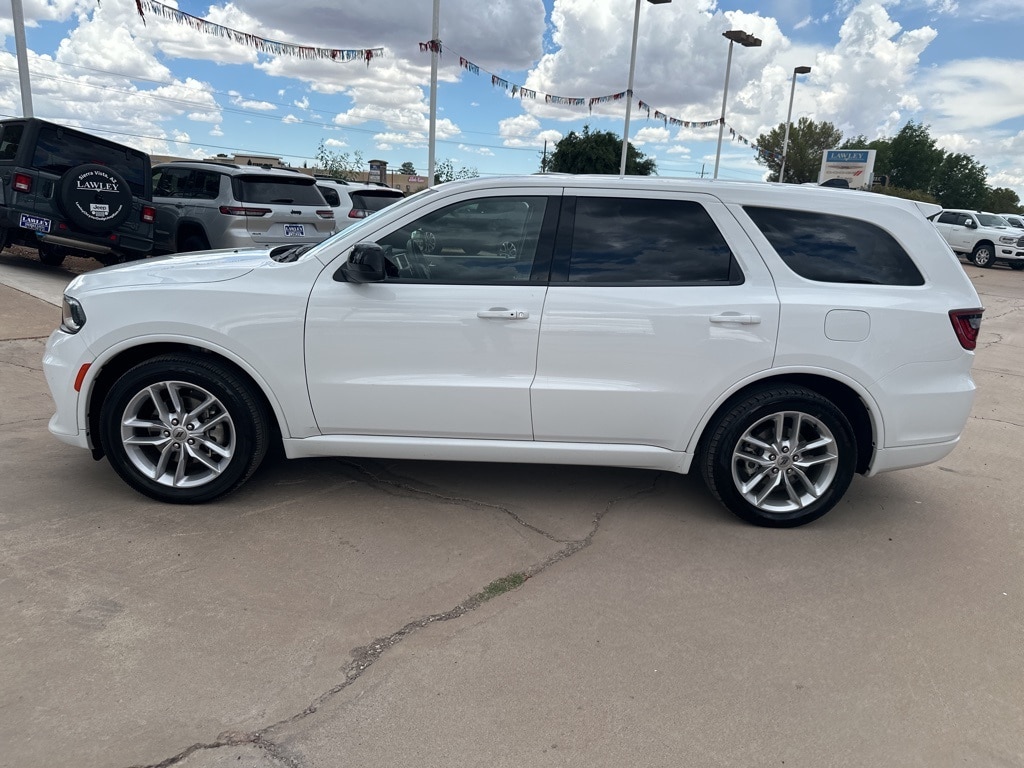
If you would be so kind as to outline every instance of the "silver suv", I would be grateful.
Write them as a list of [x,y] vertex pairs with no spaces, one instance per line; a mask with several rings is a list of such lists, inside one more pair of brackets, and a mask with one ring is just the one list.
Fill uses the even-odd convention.
[[153,166],[153,204],[156,210],[154,250],[162,252],[195,251],[214,248],[271,247],[284,244],[316,244],[335,232],[334,212],[327,204],[313,177],[291,169],[257,167],[205,161],[178,161]]

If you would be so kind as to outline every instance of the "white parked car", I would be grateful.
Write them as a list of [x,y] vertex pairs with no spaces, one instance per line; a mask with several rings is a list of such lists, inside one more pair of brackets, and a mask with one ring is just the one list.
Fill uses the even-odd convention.
[[1024,270],[1024,233],[1012,227],[1006,219],[995,214],[961,209],[944,209],[932,217],[937,229],[955,253],[962,255],[978,266],[989,268],[1002,261],[1015,270]]
[[1024,216],[1019,214],[1003,213],[1005,214],[998,214],[1009,223],[1013,227],[1016,229],[1024,229]]
[[369,184],[359,184],[332,178],[317,177],[316,185],[334,212],[335,223],[338,230],[346,228],[375,212],[395,203],[404,198],[403,193],[396,189]]
[[[340,456],[620,466],[702,474],[712,493],[742,519],[766,526],[796,526],[820,517],[842,499],[855,472],[868,475],[935,462],[954,449],[970,412],[975,389],[970,373],[982,311],[976,291],[917,203],[865,193],[795,186],[663,179],[538,175],[448,183],[403,200],[316,245],[165,257],[80,275],[66,289],[63,325],[49,338],[43,366],[57,407],[49,428],[61,440],[105,456],[130,487],[156,499],[185,503],[206,502],[237,488],[255,471],[271,443],[281,441],[288,457]],[[479,243],[468,243],[461,213],[456,241],[446,236],[452,213],[486,201]],[[435,234],[436,253],[424,252],[424,233]]]

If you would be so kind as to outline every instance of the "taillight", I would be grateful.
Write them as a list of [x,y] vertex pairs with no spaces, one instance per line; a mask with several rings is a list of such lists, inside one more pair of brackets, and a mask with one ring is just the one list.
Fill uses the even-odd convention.
[[354,208],[349,211],[348,216],[350,218],[363,218],[367,217],[369,212],[364,209],[360,209]]
[[325,210],[317,210],[316,212],[318,216],[324,219],[334,219],[334,212],[330,209]]
[[14,173],[12,181],[12,188],[17,191],[24,192],[30,192],[32,187],[32,177],[26,174],[20,173]]
[[272,213],[271,209],[234,206],[219,206],[220,213],[227,215],[250,217],[261,217]]
[[975,350],[981,325],[983,309],[979,308],[970,309],[950,310],[949,315],[953,328],[962,347],[966,350]]
[[156,211],[154,207],[147,206],[143,206],[141,210],[140,218],[142,222],[148,223],[152,223],[155,221]]

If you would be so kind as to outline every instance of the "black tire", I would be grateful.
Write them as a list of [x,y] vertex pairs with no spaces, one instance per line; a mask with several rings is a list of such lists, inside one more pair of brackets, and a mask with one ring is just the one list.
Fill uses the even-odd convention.
[[795,385],[770,387],[754,391],[729,404],[709,425],[698,460],[702,476],[714,496],[741,519],[759,526],[784,528],[804,525],[822,516],[838,503],[850,485],[856,467],[857,451],[853,429],[844,414],[831,401],[816,392]]
[[114,230],[126,221],[131,214],[134,197],[132,190],[123,176],[111,168],[97,164],[83,164],[68,171],[59,180],[56,193],[58,204],[70,221],[83,230],[96,233]]
[[1024,261],[1013,261],[1009,262],[1008,261],[1010,268],[1016,271],[1024,270]]
[[61,266],[65,259],[66,253],[57,246],[45,243],[40,243],[38,249],[38,254],[39,260],[42,264],[55,267]]
[[179,250],[181,252],[203,251],[210,250],[210,245],[208,240],[204,234],[200,233],[191,233],[182,238]]
[[162,355],[131,368],[117,380],[105,398],[100,413],[100,436],[102,447],[113,468],[130,487],[156,500],[172,503],[204,503],[228,493],[244,483],[259,466],[266,453],[271,432],[266,409],[253,384],[226,365],[186,355]]
[[995,260],[994,248],[991,244],[985,243],[979,243],[974,249],[971,255],[971,260],[975,265],[985,268],[990,268],[994,266]]

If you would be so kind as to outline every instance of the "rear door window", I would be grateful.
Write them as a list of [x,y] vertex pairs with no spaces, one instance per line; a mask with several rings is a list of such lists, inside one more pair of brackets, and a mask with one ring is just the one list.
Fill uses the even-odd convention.
[[364,190],[352,191],[350,195],[354,208],[357,208],[370,211],[378,211],[402,199],[403,195],[396,190],[382,189],[375,190]]
[[722,234],[704,207],[696,201],[644,198],[578,197],[575,201],[575,216],[567,274],[553,275],[553,281],[625,285],[699,285],[740,283],[742,278],[731,251]]
[[867,221],[818,212],[748,206],[744,210],[788,267],[801,277],[818,282],[875,284],[913,286],[924,285],[924,279],[911,258],[899,243],[885,230]]

